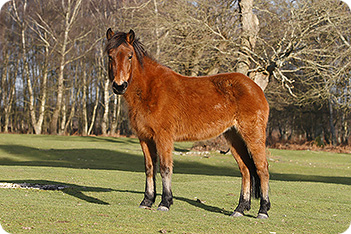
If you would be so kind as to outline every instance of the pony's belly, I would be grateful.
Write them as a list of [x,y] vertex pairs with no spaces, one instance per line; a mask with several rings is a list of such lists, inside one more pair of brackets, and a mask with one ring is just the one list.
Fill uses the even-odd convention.
[[217,124],[216,126],[206,127],[199,129],[195,129],[191,130],[191,127],[187,129],[191,131],[186,131],[179,134],[176,134],[175,141],[196,141],[210,139],[216,137],[220,135],[229,129],[234,126],[231,124],[225,125],[221,125]]

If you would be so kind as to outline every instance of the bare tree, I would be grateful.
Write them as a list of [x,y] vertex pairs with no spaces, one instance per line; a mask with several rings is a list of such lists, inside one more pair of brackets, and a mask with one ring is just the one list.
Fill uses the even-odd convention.
[[[316,2],[307,0],[290,3],[283,1],[274,6],[266,3],[260,3],[269,7],[270,11],[260,11],[261,18],[267,26],[261,30],[260,43],[261,59],[272,67],[272,75],[281,82],[281,86],[287,89],[294,98],[292,103],[298,104],[302,111],[312,111],[316,107],[320,109],[320,113],[329,112],[327,124],[319,125],[317,121],[313,122],[315,135],[320,136],[330,142],[335,142],[336,138],[334,113],[341,107],[344,99],[340,96],[349,97],[349,82],[345,72],[350,70],[350,51],[347,38],[351,38],[345,27],[350,24],[350,9],[344,4],[339,1],[325,0]],[[268,88],[268,96],[273,91]]]
[[[52,115],[50,127],[50,132],[55,134],[57,131],[59,117],[63,103],[65,85],[64,80],[65,69],[68,64],[83,57],[88,52],[92,49],[99,39],[89,42],[90,46],[85,48],[85,51],[78,51],[81,53],[73,57],[68,55],[74,52],[78,43],[79,42],[84,40],[91,32],[90,27],[79,27],[78,21],[80,21],[82,0],[67,0],[61,2],[61,5],[59,5],[54,9],[57,16],[61,16],[60,21],[52,21],[50,22],[39,15],[40,21],[39,23],[41,28],[45,30],[53,40],[55,44],[53,45],[58,55],[57,91],[56,104]],[[63,118],[63,126],[66,124]],[[58,26],[62,26],[62,28],[57,28]]]
[[4,57],[3,64],[1,75],[1,103],[3,104],[4,122],[4,132],[7,133],[9,128],[10,120],[10,116],[12,111],[13,103],[15,96],[15,90],[16,78],[18,73],[19,63],[20,60],[17,60],[17,62],[12,62],[13,65],[10,65],[10,52],[4,45],[3,50],[5,54],[2,55],[3,59]]
[[[59,43],[59,47],[58,51],[59,55],[59,61],[58,84],[56,105],[52,117],[50,129],[51,133],[57,133],[57,128],[58,120],[62,105],[64,88],[64,70],[66,65],[72,61],[67,61],[66,56],[68,52],[72,49],[72,45],[69,37],[69,34],[72,29],[72,27],[75,22],[77,18],[80,7],[82,0],[78,0],[76,1],[72,0],[68,0],[66,4],[65,1],[62,1],[62,8],[60,8],[63,12],[62,17],[63,15],[63,37],[56,41]],[[52,36],[56,38],[54,34]]]
[[301,0],[297,1],[207,0],[196,1],[176,0],[161,1],[157,0],[92,0],[84,2],[80,0],[39,0],[23,1],[15,0],[8,3],[1,12],[1,19],[0,108],[1,131],[13,131],[60,134],[78,132],[84,134],[114,134],[119,131],[128,133],[127,113],[120,97],[113,96],[106,74],[106,59],[104,53],[104,36],[107,28],[112,27],[119,31],[135,30],[147,49],[156,59],[180,73],[192,76],[208,75],[223,72],[241,72],[248,75],[264,89],[272,110],[270,128],[280,132],[282,140],[288,140],[297,135],[310,140],[322,138],[327,142],[346,142],[350,134],[351,116],[350,106],[351,84],[349,79],[351,60],[350,9],[338,0]]

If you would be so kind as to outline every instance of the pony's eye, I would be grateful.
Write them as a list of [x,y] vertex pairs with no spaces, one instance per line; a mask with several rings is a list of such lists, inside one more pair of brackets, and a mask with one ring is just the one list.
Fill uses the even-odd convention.
[[132,54],[128,56],[128,59],[131,60],[133,56]]

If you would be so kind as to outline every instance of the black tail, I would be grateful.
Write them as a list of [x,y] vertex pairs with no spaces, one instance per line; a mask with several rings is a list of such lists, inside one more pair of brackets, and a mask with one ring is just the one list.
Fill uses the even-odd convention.
[[250,154],[250,158],[252,161],[252,167],[250,167],[251,184],[251,193],[254,197],[255,199],[259,199],[261,196],[261,185],[259,177],[257,173],[257,170],[255,165],[252,159],[251,155]]

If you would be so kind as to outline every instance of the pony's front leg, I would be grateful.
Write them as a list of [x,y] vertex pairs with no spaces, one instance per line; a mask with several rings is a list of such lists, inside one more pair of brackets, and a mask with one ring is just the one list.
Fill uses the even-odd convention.
[[168,211],[170,207],[173,203],[173,197],[171,187],[171,179],[173,171],[173,161],[172,157],[173,141],[167,141],[163,137],[163,141],[158,143],[156,142],[157,151],[159,156],[160,162],[160,172],[162,179],[163,190],[162,193],[162,199],[160,204],[159,205],[158,210],[163,211]]
[[151,208],[151,207],[155,201],[156,193],[156,173],[157,153],[155,143],[151,140],[143,141],[145,140],[140,140],[140,143],[143,151],[144,157],[145,168],[146,180],[145,191],[144,198],[139,207],[142,208]]

